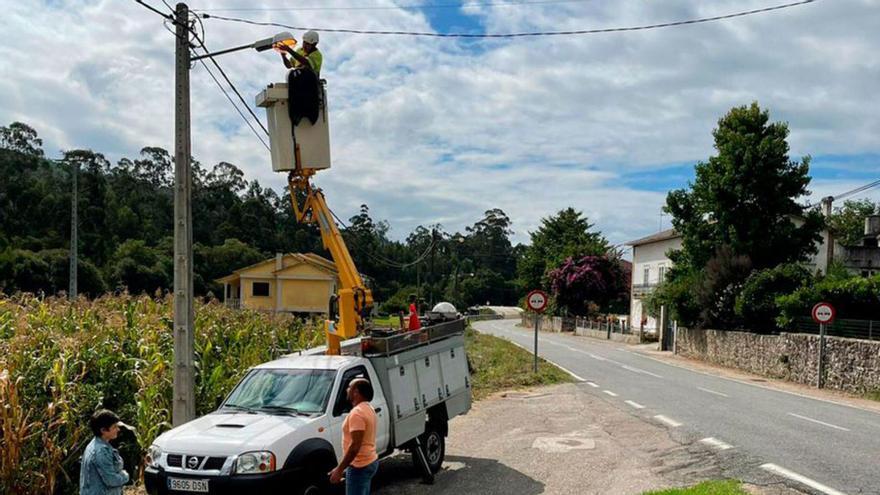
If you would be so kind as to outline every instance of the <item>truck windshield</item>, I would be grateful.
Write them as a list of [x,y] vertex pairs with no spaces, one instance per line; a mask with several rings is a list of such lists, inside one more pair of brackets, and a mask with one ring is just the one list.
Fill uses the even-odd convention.
[[301,369],[257,369],[251,371],[232,392],[222,407],[272,411],[289,411],[305,414],[321,413],[325,410],[335,377],[335,372],[331,370]]

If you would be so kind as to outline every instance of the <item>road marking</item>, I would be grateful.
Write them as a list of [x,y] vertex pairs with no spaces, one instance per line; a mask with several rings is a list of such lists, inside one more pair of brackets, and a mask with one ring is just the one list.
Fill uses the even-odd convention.
[[716,395],[727,398],[729,398],[729,395],[709,389],[701,387],[696,387],[701,391]]
[[598,388],[599,386],[599,385],[593,382],[588,381],[587,384],[592,387],[594,388]]
[[727,450],[733,448],[733,446],[724,442],[713,437],[706,437],[708,438],[701,439],[700,442],[715,448],[719,450]]
[[657,374],[644,370],[626,365],[622,365],[622,368],[627,370],[630,371],[641,374],[645,374],[651,376],[662,379],[663,377]]
[[643,409],[646,407],[636,402],[629,400],[627,400],[624,402],[636,409]]
[[603,357],[588,352],[587,355],[588,355],[592,358],[601,361],[607,361],[607,359]]
[[788,415],[804,420],[812,422],[818,424],[843,431],[850,431],[849,429],[832,424],[804,416],[797,414],[788,412]]
[[765,470],[789,479],[797,482],[828,495],[845,495],[844,493],[829,487],[809,478],[779,466],[771,463],[760,465],[761,468]]
[[586,380],[571,371],[570,370],[555,363],[551,363],[574,378],[579,382],[586,382]]
[[618,397],[618,394],[609,390],[603,390],[603,393],[613,397]]
[[678,427],[682,425],[683,424],[663,415],[655,415],[654,418],[655,419],[670,426],[671,427]]

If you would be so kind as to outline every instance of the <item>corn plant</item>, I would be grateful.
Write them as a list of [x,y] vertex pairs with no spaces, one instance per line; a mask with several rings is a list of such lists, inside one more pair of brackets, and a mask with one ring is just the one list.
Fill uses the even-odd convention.
[[[80,456],[91,435],[87,427],[88,416],[99,407],[112,408],[123,420],[137,427],[135,442],[124,442],[120,449],[130,470],[142,474],[142,453],[158,435],[170,427],[171,415],[173,342],[170,297],[139,297],[123,294],[73,302],[58,298],[41,298],[30,295],[0,296],[0,445],[0,493],[75,493]],[[213,410],[249,367],[271,359],[284,351],[314,346],[322,337],[320,325],[286,316],[229,309],[214,301],[197,304],[195,328],[196,403],[199,415]]]

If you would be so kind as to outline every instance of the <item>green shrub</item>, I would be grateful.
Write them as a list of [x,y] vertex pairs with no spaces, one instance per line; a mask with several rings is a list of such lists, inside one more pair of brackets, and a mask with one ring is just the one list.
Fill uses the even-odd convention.
[[784,264],[773,268],[755,271],[748,277],[740,293],[736,298],[734,310],[746,328],[753,332],[762,333],[769,333],[776,329],[776,319],[780,313],[776,300],[779,296],[789,294],[807,285],[812,278],[810,272],[800,264]]
[[781,327],[790,327],[793,323],[795,318],[809,316],[812,308],[817,302],[829,302],[836,308],[837,318],[846,319],[880,319],[880,275],[876,275],[870,278],[854,277],[843,279],[835,277],[826,277],[810,285],[797,290],[791,294],[780,296],[776,302],[782,312],[777,322]]

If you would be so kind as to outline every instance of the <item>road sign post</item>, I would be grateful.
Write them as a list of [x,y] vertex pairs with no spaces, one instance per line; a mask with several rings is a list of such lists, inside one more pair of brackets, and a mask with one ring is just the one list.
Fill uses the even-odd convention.
[[548,297],[545,292],[538,290],[533,290],[527,295],[526,300],[527,308],[535,313],[534,353],[534,372],[538,373],[538,335],[541,315],[547,307]]
[[817,379],[817,388],[824,388],[824,383],[826,331],[826,325],[833,323],[836,315],[835,309],[830,303],[820,302],[813,307],[812,312],[812,317],[815,322],[819,324],[820,333],[819,338]]

